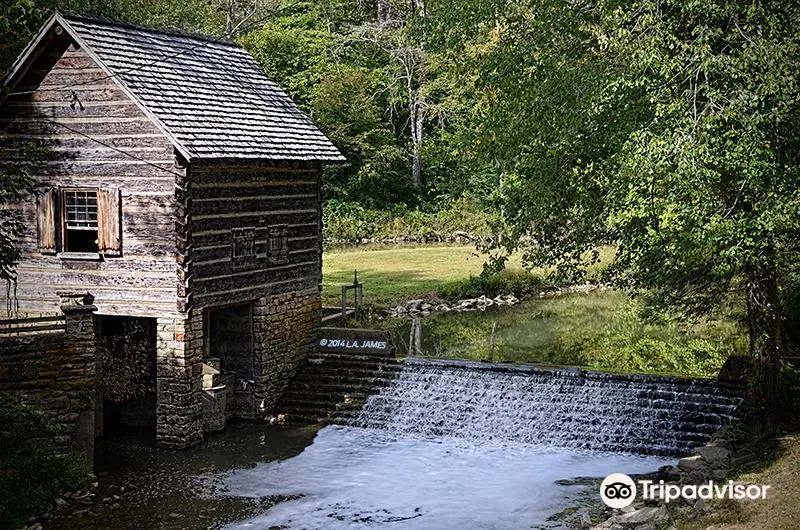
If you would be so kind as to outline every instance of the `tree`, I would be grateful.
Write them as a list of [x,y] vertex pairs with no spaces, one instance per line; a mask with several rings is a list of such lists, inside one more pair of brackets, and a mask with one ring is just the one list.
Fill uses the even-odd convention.
[[10,152],[5,148],[0,148],[0,279],[6,283],[7,299],[6,311],[11,312],[17,309],[11,305],[14,300],[13,291],[16,279],[15,267],[21,256],[21,251],[17,243],[19,237],[24,233],[25,225],[23,220],[16,209],[11,208],[10,204],[20,200],[34,190],[30,172],[31,168],[34,163],[42,158],[41,150],[34,143],[28,143],[19,155]]
[[782,359],[785,348],[778,294],[786,255],[797,252],[800,201],[797,127],[800,122],[800,90],[796,73],[800,65],[800,9],[776,1],[668,0],[589,0],[524,2],[514,7],[498,0],[493,11],[480,11],[458,4],[462,21],[465,13],[479,19],[468,39],[483,39],[487,49],[478,68],[488,73],[475,88],[477,103],[471,125],[473,142],[481,142],[481,157],[499,160],[501,169],[511,176],[506,183],[506,210],[516,230],[508,244],[514,247],[531,237],[525,256],[531,264],[556,264],[563,275],[574,275],[595,256],[591,251],[600,243],[615,243],[618,252],[608,279],[636,293],[654,289],[662,303],[690,316],[709,312],[735,288],[745,292],[753,369],[751,379],[755,401],[775,414],[782,412]]

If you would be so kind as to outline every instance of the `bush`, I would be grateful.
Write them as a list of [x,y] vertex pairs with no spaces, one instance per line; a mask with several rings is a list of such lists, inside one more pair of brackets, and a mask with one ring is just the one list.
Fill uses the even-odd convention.
[[418,210],[411,210],[399,204],[389,211],[367,209],[357,203],[330,200],[323,206],[323,236],[326,241],[357,243],[364,239],[396,238],[405,236],[443,238],[457,232],[464,232],[474,237],[488,237],[498,232],[501,225],[500,215],[483,211],[475,201],[465,197],[458,200],[435,212],[426,212]]
[[591,345],[587,345],[582,353],[584,365],[593,369],[630,372],[676,374],[692,377],[708,377],[717,373],[730,353],[704,339],[682,339],[675,337],[665,340],[659,337],[645,336],[623,333],[613,333]]
[[50,441],[55,429],[38,409],[20,403],[8,397],[0,397],[0,445],[3,449],[0,454],[0,529],[10,529],[19,527],[26,523],[29,517],[44,512],[58,495],[65,491],[75,490],[85,485],[89,472],[89,466],[81,456],[70,454],[58,454],[52,447]]
[[442,288],[439,294],[444,299],[453,301],[471,298],[477,298],[483,295],[493,298],[499,295],[508,295],[512,294],[520,298],[526,298],[537,294],[544,289],[553,287],[552,283],[548,282],[542,276],[522,270],[503,270],[499,272],[485,271],[478,275],[454,282]]

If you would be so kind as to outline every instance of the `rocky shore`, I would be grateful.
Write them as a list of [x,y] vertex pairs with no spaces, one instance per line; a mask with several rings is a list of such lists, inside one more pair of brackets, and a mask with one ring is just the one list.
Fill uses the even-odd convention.
[[101,484],[100,480],[93,473],[89,478],[85,488],[72,492],[67,492],[56,498],[50,508],[40,516],[31,518],[28,525],[17,530],[40,530],[49,527],[48,523],[52,520],[91,518],[98,517],[98,508],[116,510],[122,508],[126,498],[133,492],[137,490],[136,486],[130,482]]
[[[758,455],[752,452],[744,441],[748,438],[745,427],[729,425],[715,433],[707,445],[695,448],[693,455],[679,459],[676,465],[663,467],[651,478],[657,485],[662,479],[665,485],[675,485],[679,487],[707,484],[711,481],[721,486],[727,485],[744,486],[749,484],[728,479],[732,469],[757,459]],[[667,502],[662,499],[642,499],[638,496],[632,505],[622,509],[605,508],[599,523],[593,523],[585,517],[578,526],[595,530],[643,530],[674,529],[672,523],[680,520],[695,519],[713,510],[713,504],[705,499],[699,498],[693,501],[681,498]]]

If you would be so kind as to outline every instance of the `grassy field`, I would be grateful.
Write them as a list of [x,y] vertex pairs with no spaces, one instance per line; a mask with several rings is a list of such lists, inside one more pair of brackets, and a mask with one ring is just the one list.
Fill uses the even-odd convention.
[[[323,303],[337,306],[341,299],[341,285],[352,283],[354,270],[358,270],[358,279],[364,283],[364,302],[372,306],[385,307],[416,298],[428,298],[448,287],[481,273],[486,256],[478,253],[474,247],[466,246],[382,246],[350,248],[327,250],[323,253]],[[515,254],[510,257],[505,269],[512,274],[522,274],[521,255]],[[613,250],[605,247],[601,252],[601,264],[610,262]],[[543,275],[545,269],[533,269],[532,274]],[[590,269],[590,274],[595,274],[603,265]]]
[[[327,304],[337,305],[341,298],[341,285],[352,283],[354,270],[358,270],[358,280],[364,282],[364,303],[383,307],[418,297],[422,297],[438,290],[449,283],[480,273],[485,259],[476,252],[474,248],[465,246],[413,246],[415,247],[366,248],[326,250],[323,255],[323,301]],[[519,268],[519,259],[511,261],[510,267]]]

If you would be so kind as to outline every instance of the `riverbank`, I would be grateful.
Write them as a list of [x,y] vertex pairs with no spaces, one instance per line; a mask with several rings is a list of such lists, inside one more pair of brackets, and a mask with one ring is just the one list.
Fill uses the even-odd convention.
[[[796,504],[800,493],[800,435],[794,427],[774,436],[765,437],[759,428],[733,424],[716,433],[709,444],[698,448],[693,455],[678,460],[674,466],[667,466],[645,478],[656,484],[663,480],[664,487],[694,488],[711,481],[720,487],[739,488],[743,491],[762,492],[756,498],[692,499],[680,498],[665,502],[660,499],[641,500],[641,489],[633,505],[622,509],[612,509],[600,504],[599,494],[592,505],[575,506],[575,510],[593,514],[582,519],[572,518],[573,526],[598,530],[648,530],[663,529],[686,530],[792,530],[800,528],[800,505]],[[599,480],[594,484],[595,492],[599,492]]]

